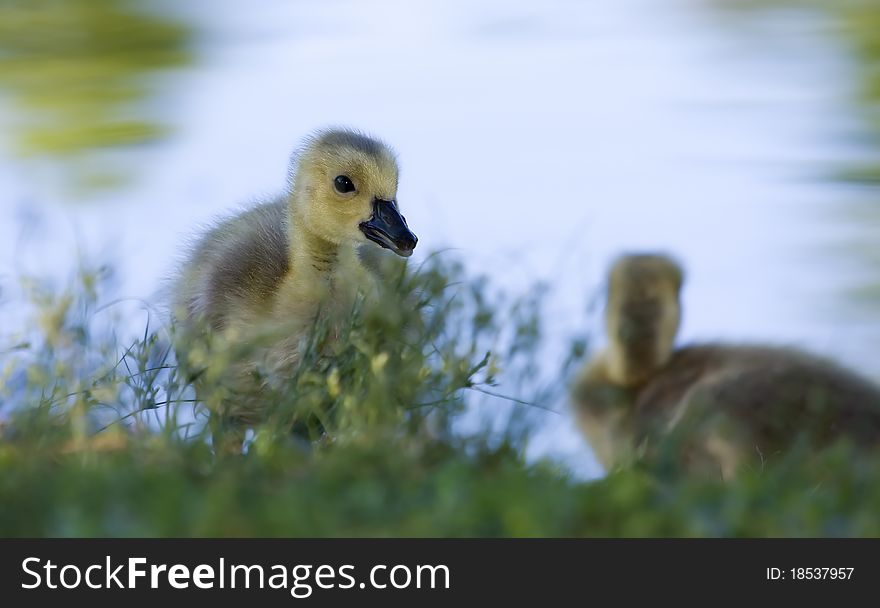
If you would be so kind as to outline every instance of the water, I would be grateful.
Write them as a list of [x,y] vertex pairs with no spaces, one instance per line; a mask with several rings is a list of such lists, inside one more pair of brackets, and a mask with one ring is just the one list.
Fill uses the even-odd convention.
[[[135,177],[125,192],[90,196],[74,205],[54,171],[17,158],[7,141],[0,173],[0,268],[5,280],[16,272],[61,273],[71,266],[74,247],[112,258],[120,271],[122,294],[153,299],[162,278],[170,273],[188,235],[216,217],[283,188],[289,153],[305,133],[327,124],[348,124],[380,135],[396,148],[403,164],[399,200],[420,242],[414,261],[432,249],[454,247],[474,271],[488,272],[496,283],[517,291],[540,279],[551,285],[546,321],[549,343],[563,345],[574,332],[596,329],[595,303],[607,262],[620,251],[658,248],[674,253],[688,269],[682,339],[756,340],[807,347],[837,357],[871,374],[880,370],[866,354],[880,337],[877,319],[840,312],[842,295],[868,272],[852,258],[834,252],[861,230],[835,213],[846,194],[839,185],[817,179],[824,167],[858,153],[837,135],[852,126],[845,109],[850,70],[841,50],[821,36],[818,16],[786,13],[784,19],[757,18],[741,30],[725,25],[701,2],[637,0],[591,3],[574,0],[471,2],[467,1],[341,0],[288,3],[235,0],[219,3],[204,1],[190,5],[188,16],[201,31],[195,65],[164,77],[162,95],[154,102],[176,135],[122,155]],[[559,457],[581,475],[596,475],[599,469],[565,416],[547,415],[547,426],[532,445],[533,454]],[[22,234],[21,214],[38,217],[38,229]]]

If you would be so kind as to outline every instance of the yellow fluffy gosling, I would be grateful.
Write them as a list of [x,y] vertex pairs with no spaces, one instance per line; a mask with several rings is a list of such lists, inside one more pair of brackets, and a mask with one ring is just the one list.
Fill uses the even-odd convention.
[[[321,131],[307,138],[291,163],[291,180],[287,194],[275,201],[261,204],[216,225],[196,243],[174,287],[173,309],[182,329],[182,349],[191,358],[193,345],[208,334],[228,348],[268,339],[269,345],[242,363],[234,375],[246,377],[258,363],[276,371],[295,362],[303,333],[311,327],[319,310],[348,314],[358,293],[369,293],[375,286],[376,276],[360,262],[360,247],[386,248],[405,258],[411,255],[418,239],[409,228],[397,204],[398,166],[394,153],[384,143],[354,131],[337,129]],[[222,403],[224,419],[251,424],[260,418],[258,399]]]

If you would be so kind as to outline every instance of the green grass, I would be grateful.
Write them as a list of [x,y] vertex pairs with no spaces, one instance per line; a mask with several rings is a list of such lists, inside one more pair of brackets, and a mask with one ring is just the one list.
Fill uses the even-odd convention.
[[[303,362],[264,396],[271,402],[266,422],[257,426],[245,455],[215,455],[205,428],[206,408],[195,401],[192,387],[174,361],[169,330],[155,318],[137,339],[119,344],[102,302],[109,299],[101,273],[81,273],[67,289],[55,290],[29,282],[32,323],[2,346],[3,411],[7,414],[0,442],[0,536],[880,536],[880,465],[839,446],[819,464],[805,465],[797,454],[763,471],[749,471],[732,483],[689,477],[643,466],[619,471],[593,483],[574,480],[553,462],[525,462],[528,424],[461,429],[457,424],[465,407],[494,407],[481,391],[522,393],[536,378],[536,358],[542,347],[538,291],[518,299],[503,298],[483,279],[471,278],[438,255],[416,270],[395,269],[380,306],[361,305],[341,338],[330,341],[325,327],[318,323],[307,342]],[[522,386],[494,386],[501,370],[524,379]]]

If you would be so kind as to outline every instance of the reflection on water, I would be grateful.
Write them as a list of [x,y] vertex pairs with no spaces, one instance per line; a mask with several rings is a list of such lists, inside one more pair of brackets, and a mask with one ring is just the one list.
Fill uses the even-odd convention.
[[167,134],[168,128],[161,115],[146,106],[158,84],[154,77],[163,70],[188,63],[191,58],[187,48],[191,30],[168,11],[158,12],[159,3],[140,0],[3,0],[0,4],[0,93],[10,99],[12,114],[3,125],[16,152],[29,157],[48,158],[68,171],[74,185],[80,187],[106,187],[117,183],[133,167],[125,166],[106,154],[96,158],[97,151],[116,151],[131,146],[158,141]]
[[[194,228],[284,185],[289,152],[303,134],[321,125],[346,123],[377,133],[397,147],[403,166],[400,195],[423,252],[448,246],[458,249],[471,268],[489,273],[495,283],[519,291],[538,279],[550,285],[545,329],[550,344],[566,344],[574,332],[589,329],[585,302],[598,291],[607,261],[624,249],[662,248],[676,253],[690,271],[685,297],[684,339],[756,340],[798,345],[833,355],[872,374],[880,372],[870,354],[880,335],[875,311],[860,317],[841,313],[840,295],[880,276],[866,263],[872,207],[854,221],[842,204],[865,193],[820,177],[877,153],[849,95],[854,64],[868,101],[876,102],[876,42],[859,13],[775,12],[768,36],[762,10],[738,13],[761,27],[753,40],[706,18],[713,2],[632,0],[598,3],[564,0],[425,1],[372,0],[192,2],[187,17],[211,43],[174,107],[145,108],[160,69],[185,63],[192,33],[171,13],[135,13],[144,3],[104,0],[11,3],[0,4],[20,22],[1,20],[0,63],[14,131],[6,143],[15,149],[0,169],[0,275],[15,267],[38,273],[62,270],[77,244],[100,255],[109,243],[125,296],[152,296]],[[111,149],[110,158],[143,178],[107,202],[76,206],[13,167],[22,151],[68,163]],[[583,460],[585,449],[562,417],[535,450]],[[157,137],[174,114],[178,136],[162,141],[136,164],[114,151]],[[43,218],[39,233],[21,235],[13,220],[22,208]],[[852,26],[837,45],[824,32],[845,17]],[[862,241],[859,255],[828,255]],[[88,35],[74,36],[63,25],[78,22]],[[564,353],[555,352],[541,363],[552,370]],[[848,11],[873,4],[842,2]],[[856,49],[861,63],[853,64],[846,49]],[[839,137],[856,131],[859,141]]]
[[[810,9],[824,17],[811,36],[833,39],[846,51],[851,60],[845,68],[853,74],[844,85],[851,94],[842,110],[854,117],[843,134],[859,152],[844,163],[825,167],[825,171],[851,188],[840,187],[839,212],[847,215],[853,224],[862,226],[863,230],[853,235],[844,248],[844,254],[864,261],[868,272],[850,286],[851,304],[859,305],[868,318],[875,320],[880,308],[880,250],[876,236],[880,221],[880,88],[880,0],[715,0],[715,6],[726,10],[725,17],[753,22],[769,18],[788,19],[799,10]],[[880,348],[880,343],[874,342],[873,349]]]

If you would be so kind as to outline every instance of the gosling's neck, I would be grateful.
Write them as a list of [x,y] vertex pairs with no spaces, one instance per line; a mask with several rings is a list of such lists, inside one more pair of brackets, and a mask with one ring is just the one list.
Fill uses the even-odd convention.
[[651,344],[628,345],[612,342],[601,355],[602,363],[608,378],[615,384],[622,387],[637,387],[648,381],[662,366],[668,358],[669,353],[659,351]]
[[340,253],[340,244],[331,241],[314,230],[306,219],[304,210],[308,208],[309,201],[316,195],[307,174],[295,177],[287,202],[288,216],[289,267],[291,276],[306,282],[324,281],[330,277],[338,264]]
[[358,283],[363,282],[360,274],[365,271],[358,259],[354,244],[333,242],[312,229],[301,210],[301,199],[309,196],[308,191],[293,190],[289,203],[288,230],[289,252],[289,269],[278,296],[282,300],[297,300],[306,305],[313,304],[325,299],[333,292],[334,298],[345,284],[351,283],[351,288],[356,289]]
[[340,246],[313,232],[295,211],[290,217],[289,236],[289,263],[291,275],[303,278],[328,279],[333,273],[338,264],[340,256]]

